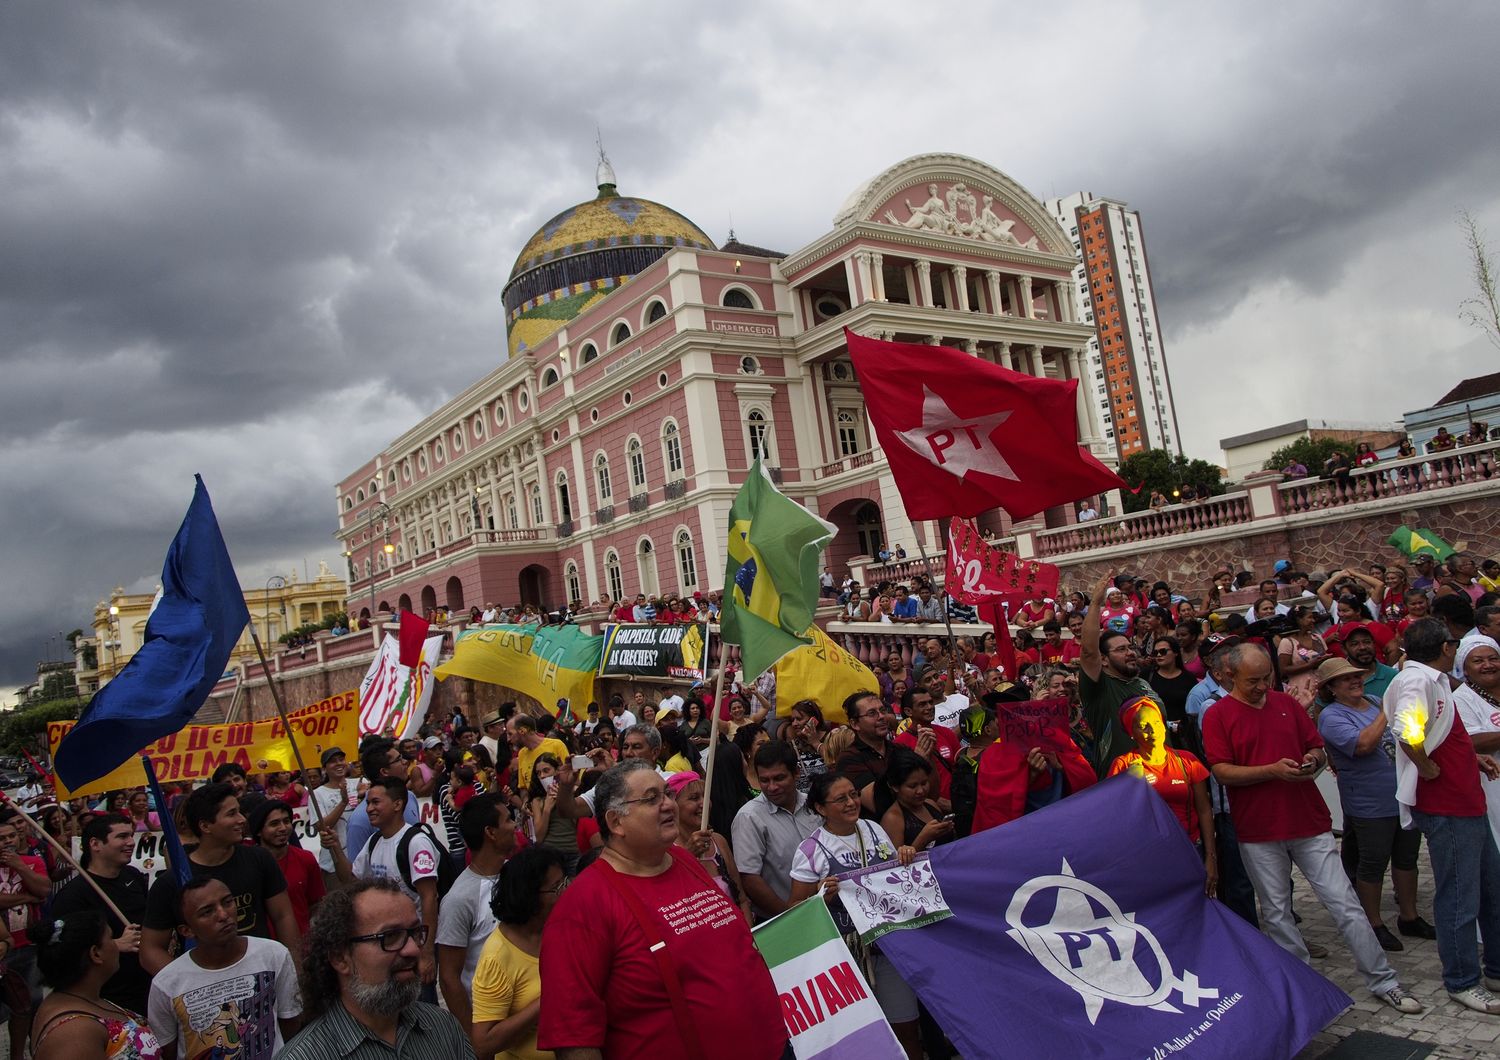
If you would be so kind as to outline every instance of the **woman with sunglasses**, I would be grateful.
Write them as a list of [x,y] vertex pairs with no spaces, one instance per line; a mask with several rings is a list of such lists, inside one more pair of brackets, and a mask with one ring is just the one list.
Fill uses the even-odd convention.
[[553,1055],[537,1049],[536,1037],[541,995],[539,957],[543,927],[569,882],[559,852],[545,846],[531,846],[514,855],[502,868],[493,889],[490,904],[497,926],[484,945],[472,981],[473,1020],[471,1038],[477,1056],[530,1060]]
[[[821,892],[846,940],[854,934],[854,926],[838,897],[838,875],[898,858],[905,865],[915,856],[910,847],[897,848],[875,822],[861,819],[859,794],[850,780],[841,773],[824,773],[813,779],[807,798],[808,805],[823,818],[823,824],[801,843],[793,859],[791,901],[794,905]],[[887,958],[872,945],[865,970],[880,1006],[910,1060],[919,1060],[922,1055],[919,1031],[917,997]]]
[[1150,660],[1154,667],[1147,682],[1160,698],[1165,708],[1165,719],[1170,729],[1175,732],[1178,726],[1186,717],[1186,704],[1188,696],[1197,684],[1197,679],[1185,670],[1181,648],[1175,634],[1165,633],[1155,638],[1150,648]]

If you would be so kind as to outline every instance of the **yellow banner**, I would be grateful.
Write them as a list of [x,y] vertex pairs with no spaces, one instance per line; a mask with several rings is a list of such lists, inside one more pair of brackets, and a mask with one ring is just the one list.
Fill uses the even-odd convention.
[[[55,789],[60,800],[146,785],[146,777],[138,757],[148,754],[162,783],[207,779],[224,763],[236,763],[252,774],[297,769],[289,738],[280,718],[266,721],[202,726],[192,725],[152,743],[111,773],[78,789],[69,791],[58,778]],[[288,716],[300,750],[309,767],[316,766],[324,749],[338,746],[352,759],[356,754],[359,737],[358,692],[351,690],[308,705]],[[48,724],[48,749],[55,756],[59,743],[76,722],[59,720]]]
[[790,716],[792,703],[809,698],[819,704],[825,723],[838,726],[847,722],[842,706],[845,699],[856,691],[879,692],[879,683],[871,670],[832,640],[816,625],[808,630],[814,639],[812,644],[795,649],[784,656],[775,666],[777,715]]

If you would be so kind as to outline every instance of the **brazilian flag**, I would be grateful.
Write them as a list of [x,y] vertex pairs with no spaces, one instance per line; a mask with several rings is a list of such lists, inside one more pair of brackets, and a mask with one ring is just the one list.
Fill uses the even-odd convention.
[[1437,534],[1427,528],[1412,528],[1403,526],[1396,529],[1386,541],[1413,560],[1420,554],[1430,555],[1439,563],[1445,562],[1455,553],[1455,549]]
[[724,639],[741,647],[743,673],[748,679],[761,675],[791,650],[813,642],[809,633],[819,596],[820,554],[837,531],[833,525],[822,520],[779,492],[757,460],[730,509],[722,625]]

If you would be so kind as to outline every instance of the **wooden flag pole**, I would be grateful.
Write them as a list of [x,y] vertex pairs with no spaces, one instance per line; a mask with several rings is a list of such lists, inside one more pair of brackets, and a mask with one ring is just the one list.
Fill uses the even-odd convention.
[[[109,897],[98,883],[68,851],[36,821],[20,808],[16,807],[23,822],[54,849],[63,859],[77,871],[79,875],[94,891],[109,910],[120,920],[121,924],[128,927],[132,922]],[[14,806],[13,802],[7,797],[0,793],[0,803]]]
[[[307,782],[307,770],[292,727],[277,686],[272,675],[260,640],[252,622],[249,627],[254,645],[275,704],[299,769],[299,780],[305,786]],[[309,790],[309,801],[311,810],[316,817],[319,830],[326,828],[326,821],[318,806],[318,801]]]
[[712,735],[709,747],[709,753],[704,770],[704,792],[701,821],[704,829],[710,828],[709,819],[711,796],[711,783],[719,747],[719,726],[727,667],[729,643],[722,636],[722,623],[720,629],[720,645],[719,668],[712,710],[713,716],[711,730]]

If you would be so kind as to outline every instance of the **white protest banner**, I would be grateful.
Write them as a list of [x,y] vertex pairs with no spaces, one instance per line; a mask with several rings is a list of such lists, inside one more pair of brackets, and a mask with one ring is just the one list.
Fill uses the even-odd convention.
[[432,671],[438,660],[443,640],[442,633],[425,640],[417,667],[404,667],[399,660],[399,645],[396,637],[387,634],[360,685],[360,730],[362,734],[390,732],[393,738],[400,740],[417,734],[425,719],[435,683]]

